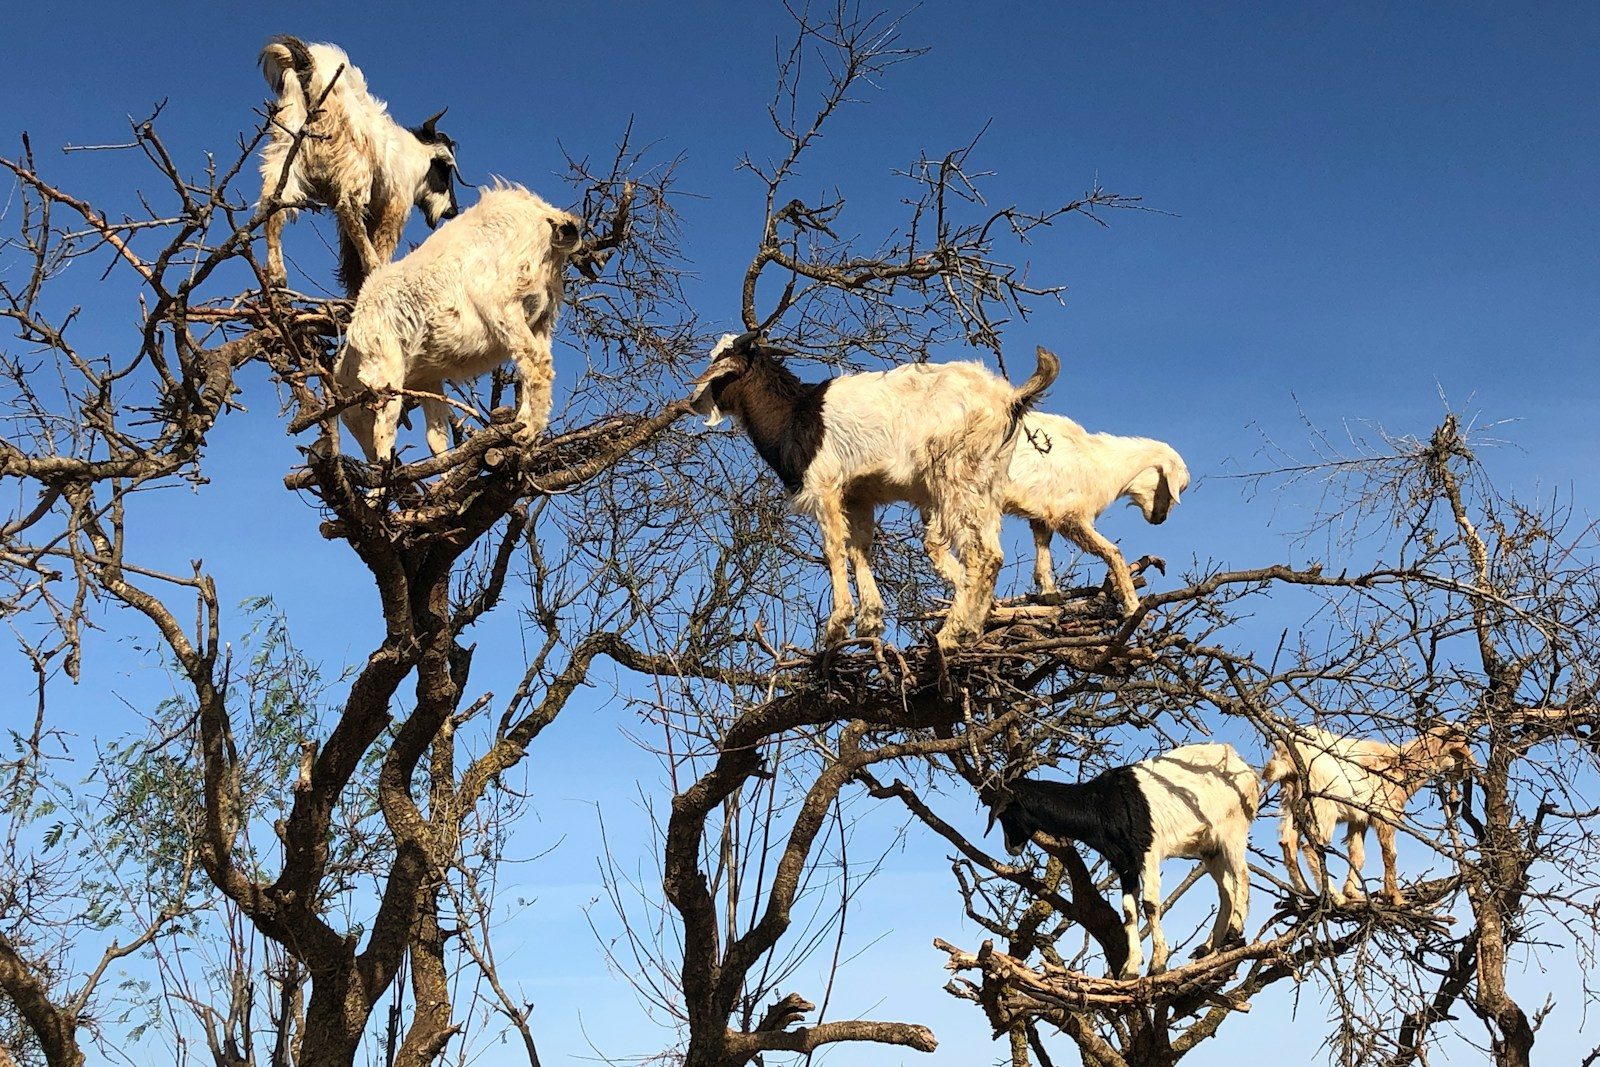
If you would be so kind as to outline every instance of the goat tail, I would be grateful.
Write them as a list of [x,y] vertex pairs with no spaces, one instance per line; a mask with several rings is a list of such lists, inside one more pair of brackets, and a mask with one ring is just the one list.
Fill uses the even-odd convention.
[[[1248,768],[1248,773],[1239,776],[1238,780],[1240,791],[1241,808],[1249,820],[1254,820],[1258,815],[1267,784],[1256,777],[1253,768]],[[1293,787],[1285,785],[1286,790]]]
[[260,53],[259,61],[263,74],[272,90],[282,98],[290,87],[285,76],[291,73],[296,75],[302,94],[309,94],[314,70],[313,56],[305,42],[291,35],[282,35],[272,38]]
[[1266,784],[1271,784],[1291,780],[1297,776],[1297,771],[1293,760],[1281,741],[1274,744],[1273,754],[1262,770],[1261,777]]
[[1053,353],[1039,345],[1036,350],[1037,367],[1034,373],[1014,393],[1011,410],[1013,420],[1017,419],[1032,407],[1057,378],[1061,366],[1059,358]]
[[1036,371],[1014,392],[1010,407],[1007,439],[1014,435],[1022,417],[1048,389],[1057,378],[1061,365],[1059,358],[1053,353],[1041,346],[1036,346]]
[[366,263],[361,249],[344,227],[340,225],[335,227],[339,235],[339,257],[337,276],[348,298],[355,299],[367,278]]

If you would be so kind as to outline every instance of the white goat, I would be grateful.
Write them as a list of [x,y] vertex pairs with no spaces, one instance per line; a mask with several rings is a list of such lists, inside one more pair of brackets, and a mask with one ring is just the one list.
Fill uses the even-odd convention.
[[340,48],[284,36],[273,39],[262,51],[259,63],[276,96],[262,158],[263,203],[277,192],[284,209],[272,212],[265,225],[268,282],[278,287],[287,284],[281,246],[283,225],[299,208],[321,203],[333,209],[340,237],[340,279],[349,295],[355,296],[366,278],[394,255],[413,202],[421,207],[430,229],[458,212],[454,187],[455,143],[435,126],[443,110],[413,130],[401,127],[388,115],[386,105],[368,92],[363,74]]
[[[548,425],[552,399],[553,367],[552,338],[563,293],[566,258],[579,246],[581,221],[518,185],[499,184],[398,262],[381,267],[363,287],[352,316],[346,345],[335,367],[335,377],[347,394],[369,387],[378,393],[376,417],[368,407],[348,407],[343,420],[372,462],[391,459],[403,400],[400,389],[440,395],[445,381],[469,381],[509,359],[515,363],[519,377],[517,440],[530,444]],[[442,400],[423,397],[429,446],[435,455],[448,449],[448,409]]]
[[1138,607],[1138,598],[1126,562],[1115,545],[1097,532],[1093,522],[1117,499],[1124,496],[1139,507],[1148,523],[1161,524],[1191,480],[1185,462],[1170,445],[1151,439],[1089,432],[1065,416],[1032,412],[1023,417],[1021,436],[1013,453],[1005,495],[1005,513],[1029,518],[1036,549],[1035,584],[1042,593],[1056,589],[1050,550],[1051,535],[1057,531],[1084,550],[1103,559],[1124,612],[1130,614]]
[[[1292,887],[1302,895],[1309,892],[1296,858],[1296,846],[1302,847],[1318,887],[1337,905],[1363,894],[1360,871],[1364,863],[1365,836],[1369,825],[1377,832],[1384,868],[1384,891],[1390,902],[1402,903],[1396,875],[1395,835],[1409,799],[1424,783],[1441,774],[1463,775],[1474,762],[1464,731],[1457,725],[1442,725],[1402,744],[1345,737],[1310,726],[1295,727],[1295,735],[1275,741],[1273,755],[1261,773],[1266,783],[1283,782],[1280,840]],[[1346,824],[1345,842],[1350,868],[1343,894],[1331,889],[1323,853],[1337,824]],[[1309,839],[1301,842],[1295,812],[1305,818]]]
[[975,362],[906,365],[889,371],[845,375],[819,383],[803,383],[777,358],[783,354],[754,333],[724,336],[713,349],[709,367],[696,381],[691,406],[713,426],[732,413],[791,494],[793,508],[818,520],[832,587],[832,607],[822,640],[829,645],[844,639],[852,612],[848,570],[853,566],[861,602],[855,628],[859,637],[877,636],[883,629],[884,605],[868,563],[876,506],[898,500],[918,505],[928,519],[924,545],[938,570],[957,590],[938,640],[944,646],[978,639],[989,611],[1002,557],[999,535],[1001,494],[1021,412],[1054,381],[1060,361],[1040,347],[1036,373],[1018,390]]
[[1247,861],[1248,830],[1258,808],[1260,791],[1256,772],[1230,745],[1215,743],[1185,746],[1135,764],[1110,770],[1087,782],[1074,784],[1019,777],[998,789],[991,810],[990,828],[997,817],[1002,824],[1006,849],[1019,856],[1036,833],[1057,840],[1078,840],[1104,857],[1120,879],[1128,956],[1116,973],[1125,980],[1138,977],[1142,956],[1136,900],[1141,898],[1152,936],[1151,974],[1165,970],[1169,952],[1160,921],[1162,910],[1160,863],[1171,857],[1200,859],[1219,887],[1218,913],[1211,934],[1194,955],[1207,955],[1242,935],[1248,910],[1249,876]]

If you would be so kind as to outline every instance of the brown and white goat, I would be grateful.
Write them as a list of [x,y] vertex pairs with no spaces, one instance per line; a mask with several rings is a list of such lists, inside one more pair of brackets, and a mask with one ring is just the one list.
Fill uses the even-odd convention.
[[333,209],[340,238],[339,277],[348,295],[355,296],[368,276],[394,256],[413,203],[421,208],[430,228],[458,213],[454,186],[455,142],[435,126],[443,110],[412,130],[399,126],[388,114],[385,103],[368,92],[364,76],[341,49],[329,44],[308,44],[290,35],[271,40],[259,55],[263,73],[276,95],[262,157],[263,204],[275,197],[284,207],[269,214],[265,226],[268,283],[280,287],[287,284],[282,252],[282,227],[301,208],[321,204]]
[[1108,566],[1109,577],[1125,615],[1138,608],[1138,597],[1121,551],[1094,528],[1094,521],[1116,500],[1124,497],[1139,508],[1148,523],[1162,524],[1189,484],[1190,474],[1182,458],[1169,444],[1152,439],[1089,432],[1068,417],[1032,411],[1023,418],[1022,431],[1012,457],[1005,495],[1005,513],[1029,518],[1036,550],[1035,583],[1041,593],[1056,589],[1049,543],[1057,531],[1083,550],[1101,558]]
[[[1455,724],[1433,727],[1420,736],[1402,744],[1342,736],[1310,726],[1294,727],[1294,733],[1275,742],[1273,755],[1261,773],[1266,783],[1282,782],[1280,840],[1291,884],[1298,893],[1310,893],[1296,859],[1297,846],[1303,850],[1319,890],[1337,905],[1360,896],[1366,832],[1369,824],[1377,834],[1384,868],[1384,893],[1393,904],[1404,901],[1397,882],[1395,845],[1396,831],[1411,797],[1428,781],[1442,774],[1464,775],[1474,763],[1465,732]],[[1339,822],[1346,825],[1345,843],[1350,870],[1342,893],[1332,890],[1323,852]],[[1296,812],[1305,820],[1310,839],[1301,841]]]
[[[443,226],[407,256],[376,271],[359,294],[344,347],[335,366],[335,378],[348,395],[369,387],[377,393],[376,412],[363,405],[345,409],[344,422],[372,462],[391,459],[403,401],[400,389],[440,395],[445,381],[469,381],[510,359],[518,367],[519,385],[517,440],[530,444],[548,425],[552,403],[553,367],[552,339],[563,295],[566,260],[580,243],[581,221],[520,186],[503,184],[485,191],[477,203]],[[442,400],[423,396],[429,447],[436,455],[448,450],[448,409]]]
[[855,619],[857,636],[874,637],[883,631],[884,605],[868,562],[877,506],[902,500],[920,507],[927,519],[925,546],[938,571],[955,587],[955,598],[937,639],[944,646],[977,640],[989,613],[1002,556],[999,533],[1003,487],[1021,413],[1049,386],[1060,369],[1057,357],[1040,347],[1036,373],[1017,389],[976,362],[906,365],[888,371],[844,375],[819,383],[803,383],[779,361],[782,353],[753,333],[724,336],[712,350],[709,368],[696,380],[691,405],[714,427],[731,413],[790,493],[792,508],[818,520],[832,588],[832,607],[822,640],[829,645],[844,639],[853,610],[848,575],[853,566],[861,604]]

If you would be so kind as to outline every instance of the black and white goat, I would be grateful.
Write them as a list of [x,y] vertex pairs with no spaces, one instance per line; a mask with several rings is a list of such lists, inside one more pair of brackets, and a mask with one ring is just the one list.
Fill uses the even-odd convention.
[[372,462],[392,458],[404,391],[421,391],[429,446],[435,455],[448,449],[448,408],[439,397],[445,381],[470,381],[509,359],[517,366],[519,381],[517,440],[531,444],[548,424],[552,405],[553,365],[552,339],[563,294],[566,259],[579,247],[582,221],[519,186],[501,184],[484,192],[479,202],[439,229],[401,261],[380,267],[362,289],[353,312],[346,343],[335,366],[335,378],[348,395],[369,387],[378,394],[376,412],[362,405],[345,409],[344,422]]
[[[1275,742],[1273,755],[1261,773],[1265,783],[1283,782],[1280,840],[1292,887],[1299,893],[1309,893],[1296,857],[1297,846],[1302,847],[1319,891],[1338,906],[1363,894],[1361,872],[1367,827],[1375,829],[1383,863],[1385,896],[1394,904],[1404,903],[1397,881],[1395,838],[1408,801],[1426,782],[1440,775],[1463,776],[1475,764],[1465,731],[1457,725],[1445,723],[1401,744],[1343,736],[1309,726],[1296,726],[1294,734]],[[1337,824],[1346,824],[1345,844],[1350,868],[1342,893],[1332,889],[1323,853]],[[1308,839],[1301,841],[1296,816],[1306,819]]]
[[371,273],[394,256],[413,203],[421,208],[430,228],[458,213],[454,186],[455,142],[435,126],[443,110],[412,130],[400,126],[389,116],[385,103],[368,92],[364,76],[341,49],[329,44],[308,44],[290,35],[269,41],[260,56],[262,71],[276,95],[262,157],[263,203],[275,194],[284,207],[270,214],[265,225],[268,283],[279,287],[287,284],[282,252],[282,229],[296,209],[321,204],[333,209],[340,237],[339,277],[349,295],[354,296]]
[[696,380],[691,405],[714,427],[731,413],[790,493],[793,508],[818,520],[832,588],[832,607],[822,640],[829,645],[844,639],[853,610],[848,575],[853,566],[861,604],[855,619],[857,636],[868,637],[882,633],[884,605],[868,563],[876,506],[902,500],[918,506],[926,517],[925,546],[938,571],[955,587],[954,601],[937,639],[944,646],[976,640],[988,615],[1002,558],[999,533],[1003,487],[1020,415],[1055,379],[1060,361],[1040,347],[1036,372],[1018,389],[975,362],[906,365],[888,371],[844,375],[819,383],[803,383],[780,362],[782,354],[754,333],[724,336],[712,350],[709,368]]
[[1228,744],[1202,744],[1182,747],[1138,763],[1110,770],[1084,783],[1068,783],[1018,777],[999,789],[991,810],[990,828],[996,818],[1003,827],[1005,846],[1012,855],[1020,855],[1035,835],[1082,842],[1105,858],[1120,880],[1128,954],[1118,976],[1124,979],[1138,976],[1142,955],[1136,899],[1141,899],[1152,929],[1151,973],[1161,973],[1167,964],[1168,948],[1161,926],[1160,862],[1169,857],[1200,859],[1219,887],[1219,909],[1211,936],[1195,955],[1210,954],[1243,934],[1248,906],[1247,840],[1250,824],[1258,808],[1260,787],[1255,770]]
[[1124,613],[1132,614],[1139,602],[1127,565],[1117,547],[1095,530],[1094,522],[1117,498],[1128,498],[1151,524],[1162,524],[1189,484],[1190,476],[1184,461],[1170,445],[1153,439],[1089,432],[1066,416],[1034,412],[1024,416],[1021,434],[1011,460],[1005,499],[1005,513],[1029,518],[1036,549],[1034,580],[1041,593],[1056,589],[1049,543],[1057,531],[1084,550],[1104,560]]

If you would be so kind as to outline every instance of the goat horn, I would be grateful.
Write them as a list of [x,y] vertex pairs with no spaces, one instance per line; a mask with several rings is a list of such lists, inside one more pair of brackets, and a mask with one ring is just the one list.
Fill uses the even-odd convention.
[[432,135],[436,133],[435,125],[446,113],[449,108],[444,108],[423,122],[421,129],[428,134]]
[[701,374],[693,380],[690,384],[697,386],[704,385],[723,373],[729,372],[721,360],[714,362]]
[[760,330],[752,330],[744,333],[735,338],[730,345],[730,349],[739,349],[746,348],[760,340],[762,335]]

